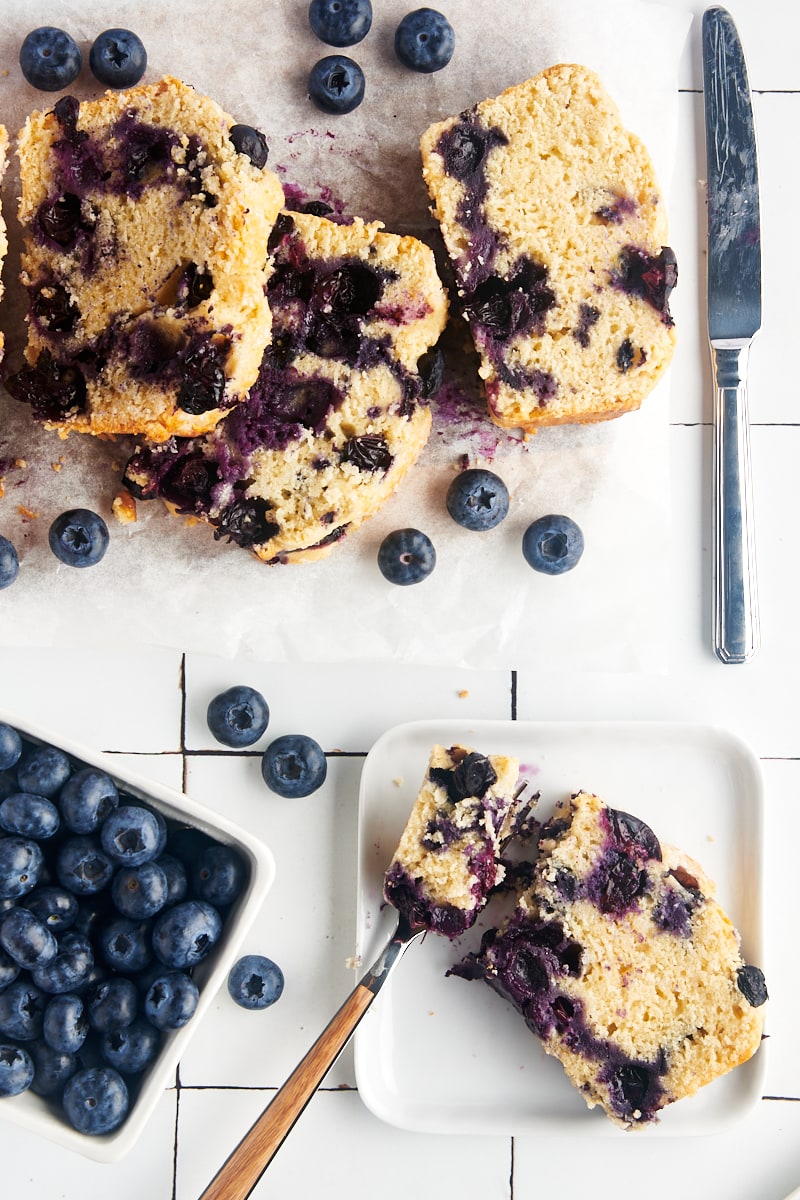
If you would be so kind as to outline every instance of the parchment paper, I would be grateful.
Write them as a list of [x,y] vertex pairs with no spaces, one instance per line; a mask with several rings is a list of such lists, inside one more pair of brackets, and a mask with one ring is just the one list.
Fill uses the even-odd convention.
[[[395,661],[476,667],[661,669],[668,620],[666,568],[668,531],[667,378],[637,413],[595,426],[544,430],[528,440],[496,430],[485,415],[477,387],[450,382],[433,408],[433,434],[422,460],[381,513],[319,563],[268,568],[236,546],[215,542],[209,528],[170,517],[158,502],[139,505],[135,524],[120,525],[109,509],[131,444],[47,433],[34,426],[27,409],[0,391],[0,532],[16,543],[22,563],[18,580],[0,594],[0,644],[166,645],[211,653],[315,661]],[[112,25],[138,31],[149,52],[147,80],[174,73],[213,97],[238,120],[261,127],[270,143],[270,163],[293,196],[328,199],[341,214],[381,220],[391,232],[416,234],[439,247],[419,169],[418,139],[425,127],[559,61],[580,61],[598,71],[630,127],[646,140],[668,196],[674,156],[678,64],[691,16],[637,0],[444,0],[438,5],[456,28],[456,53],[447,69],[429,76],[409,72],[394,59],[392,36],[409,0],[373,0],[374,26],[365,41],[349,50],[367,74],[366,101],[348,117],[325,117],[307,98],[305,81],[312,63],[330,51],[308,29],[306,0],[171,1],[4,0],[0,48],[0,117],[13,136],[31,109],[51,106],[57,98],[25,85],[17,62],[24,33],[43,23],[69,30],[84,50],[84,72],[70,91],[82,98],[101,93],[87,66],[93,37]],[[512,490],[512,513],[496,530],[478,535],[455,526],[444,509],[444,494],[462,457],[498,471]],[[536,574],[523,562],[521,535],[532,519],[549,512],[565,512],[583,527],[587,549],[577,569],[559,579]],[[50,523],[64,508],[92,507],[108,519],[112,545],[101,564],[79,571],[59,564],[46,544]],[[399,589],[385,582],[376,567],[376,550],[386,532],[408,524],[428,532],[437,548],[437,568],[423,584]],[[11,248],[4,270],[7,293],[0,310],[9,360],[19,362],[24,338],[24,299],[18,284],[17,169],[12,160],[2,191]],[[460,321],[447,335],[449,361],[471,379],[469,342]]]

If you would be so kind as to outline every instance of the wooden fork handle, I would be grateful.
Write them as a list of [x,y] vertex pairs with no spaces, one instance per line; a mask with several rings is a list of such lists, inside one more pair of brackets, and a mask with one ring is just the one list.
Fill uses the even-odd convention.
[[201,1196],[199,1200],[244,1200],[248,1197],[343,1048],[377,994],[363,983],[359,983],[331,1020],[325,1029],[227,1159]]

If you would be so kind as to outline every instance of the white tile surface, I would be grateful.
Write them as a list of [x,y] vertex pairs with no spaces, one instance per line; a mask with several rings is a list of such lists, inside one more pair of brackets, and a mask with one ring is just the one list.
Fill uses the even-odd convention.
[[[438,670],[247,662],[134,646],[116,651],[8,649],[0,651],[1,704],[106,751],[253,829],[274,851],[278,877],[245,947],[274,957],[287,975],[284,997],[265,1013],[245,1013],[222,992],[202,1023],[179,1071],[180,1087],[168,1091],[135,1152],[117,1166],[97,1166],[0,1122],[3,1196],[194,1200],[349,991],[355,923],[356,802],[361,758],[387,726],[424,717],[554,719],[686,720],[723,725],[742,736],[763,760],[766,785],[766,961],[771,998],[764,1102],[730,1135],[665,1142],[597,1139],[591,1146],[591,1194],[599,1200],[616,1200],[645,1181],[650,1200],[703,1196],[704,1200],[781,1200],[800,1183],[800,1040],[795,1009],[800,980],[794,949],[796,850],[800,840],[800,643],[796,475],[800,449],[796,383],[789,368],[795,338],[797,257],[793,236],[800,169],[793,148],[800,116],[800,8],[783,0],[729,0],[749,60],[760,146],[764,240],[764,325],[752,353],[753,448],[763,635],[762,653],[748,667],[722,667],[710,650],[710,393],[703,306],[705,211],[699,24],[703,0],[665,0],[696,15],[679,78],[679,164],[670,185],[671,234],[682,269],[673,306],[680,334],[670,404],[672,541],[663,551],[670,565],[670,657],[664,674]],[[586,1144],[532,1139],[439,1137],[402,1133],[374,1119],[355,1092],[351,1053],[346,1050],[256,1190],[255,1197],[344,1199],[360,1193],[386,1198],[511,1200],[554,1193],[567,1200],[587,1195]],[[259,754],[271,738],[285,732],[310,732],[329,753],[329,779],[317,795],[291,803],[269,794],[260,777]],[[270,728],[250,754],[224,753],[205,728],[205,709],[213,695],[234,683],[249,683],[263,691],[271,707]]]

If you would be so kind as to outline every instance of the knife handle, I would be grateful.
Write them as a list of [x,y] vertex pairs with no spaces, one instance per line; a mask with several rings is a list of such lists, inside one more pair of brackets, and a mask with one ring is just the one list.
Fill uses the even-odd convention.
[[714,648],[719,659],[725,664],[740,664],[750,660],[760,647],[760,637],[752,496],[747,382],[748,342],[721,341],[711,344],[714,387],[713,525],[714,529]]

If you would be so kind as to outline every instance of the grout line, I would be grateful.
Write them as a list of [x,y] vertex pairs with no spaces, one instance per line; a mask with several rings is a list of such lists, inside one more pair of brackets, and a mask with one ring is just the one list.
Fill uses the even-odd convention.
[[179,1074],[179,1065],[177,1065],[175,1075],[176,1095],[175,1120],[173,1150],[173,1167],[172,1196],[171,1200],[176,1200],[177,1192],[178,1139],[179,1113],[181,1098],[181,1092]]
[[510,1157],[509,1180],[509,1196],[510,1200],[514,1200],[514,1173],[515,1151],[515,1140],[513,1135],[510,1140]]
[[516,670],[511,670],[510,695],[510,699],[511,713],[510,718],[513,722],[517,720],[517,688],[518,678]]

